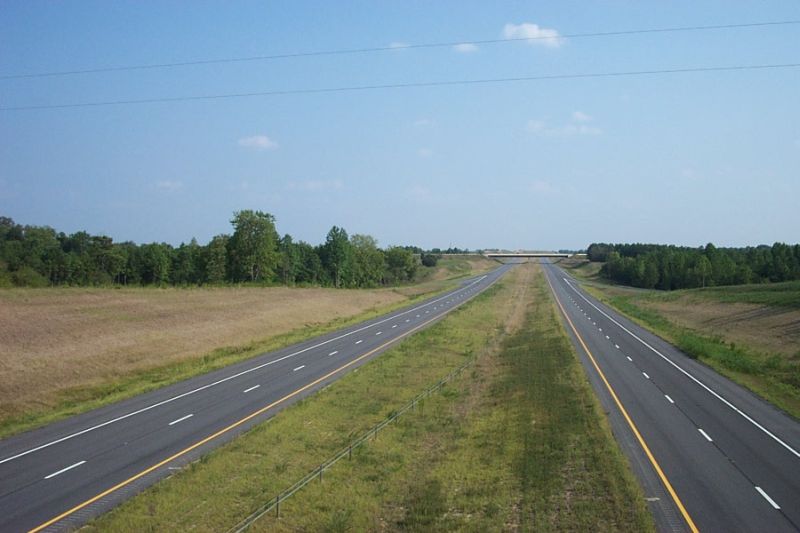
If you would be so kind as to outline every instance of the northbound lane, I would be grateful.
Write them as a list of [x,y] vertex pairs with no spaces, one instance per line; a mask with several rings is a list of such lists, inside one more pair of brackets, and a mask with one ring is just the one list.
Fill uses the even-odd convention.
[[609,415],[614,433],[642,482],[660,530],[753,531],[798,531],[800,517],[800,423],[748,391],[687,356],[660,338],[622,316],[584,291],[577,281],[553,264],[543,264],[569,333],[592,383]]

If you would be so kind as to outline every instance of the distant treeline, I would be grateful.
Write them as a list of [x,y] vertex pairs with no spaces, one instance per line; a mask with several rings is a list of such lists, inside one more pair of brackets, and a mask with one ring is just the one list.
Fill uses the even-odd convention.
[[177,247],[165,243],[137,244],[130,242],[114,243],[110,237],[79,232],[68,235],[48,227],[18,225],[10,218],[0,216],[0,286],[97,285],[194,285],[249,282],[287,284],[305,284],[339,287],[369,287],[402,283],[413,279],[419,264],[434,266],[439,255],[413,247],[397,247],[379,248],[375,239],[367,235],[348,235],[345,229],[333,226],[322,245],[314,246],[302,241],[295,242],[290,235],[278,236],[273,215],[259,211],[244,210],[235,212],[231,221],[234,233],[218,235],[202,246],[194,239]]
[[711,244],[697,248],[650,244],[618,244],[592,243],[587,250],[588,260],[605,262],[599,274],[618,283],[645,288],[654,288],[668,290],[723,285],[787,281],[800,279],[800,245],[790,245],[782,243],[742,248],[718,248]]

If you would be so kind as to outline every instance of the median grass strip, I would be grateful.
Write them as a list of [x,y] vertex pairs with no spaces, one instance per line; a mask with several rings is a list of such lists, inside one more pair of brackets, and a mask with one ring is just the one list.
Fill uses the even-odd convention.
[[797,326],[800,316],[795,304],[800,298],[800,283],[790,282],[771,285],[752,285],[733,287],[718,287],[667,292],[638,290],[634,291],[599,284],[585,285],[586,289],[636,322],[654,332],[690,356],[703,362],[722,374],[743,385],[793,416],[800,418],[800,355]]
[[473,367],[380,433],[374,441],[353,451],[353,460],[342,460],[326,473],[322,482],[313,482],[281,505],[281,519],[266,515],[253,526],[254,531],[469,530],[652,530],[644,501],[619,451],[557,317],[537,266],[518,266],[496,286],[432,327],[411,338],[317,394],[281,412],[276,417],[93,522],[88,529],[101,531],[164,530],[223,531],[294,483],[358,435],[471,357],[476,359]]

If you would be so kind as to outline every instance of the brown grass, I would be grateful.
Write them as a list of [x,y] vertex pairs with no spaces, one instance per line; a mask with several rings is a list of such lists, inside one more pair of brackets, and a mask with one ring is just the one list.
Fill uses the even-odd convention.
[[137,289],[16,289],[0,291],[0,418],[18,415],[31,406],[46,406],[57,401],[60,393],[68,389],[100,384],[143,370],[201,356],[216,348],[234,345],[244,345],[308,326],[316,326],[374,309],[406,301],[406,297],[392,290],[355,290],[267,288]]

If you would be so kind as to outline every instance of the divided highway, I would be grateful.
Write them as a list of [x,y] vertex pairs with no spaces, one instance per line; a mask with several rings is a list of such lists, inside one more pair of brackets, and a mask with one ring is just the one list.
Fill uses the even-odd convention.
[[459,288],[411,307],[201,376],[0,441],[0,531],[57,530],[73,529],[219,445],[272,416],[281,409],[321,388],[368,361],[403,338],[422,329],[487,288],[513,266],[505,265],[485,275],[465,281]]
[[567,330],[609,417],[615,434],[643,485],[659,529],[667,531],[797,531],[800,524],[800,423],[748,391],[687,356],[668,343],[628,320],[584,291],[578,282],[553,264],[543,264]]

